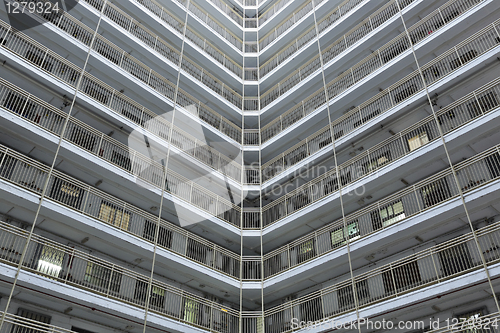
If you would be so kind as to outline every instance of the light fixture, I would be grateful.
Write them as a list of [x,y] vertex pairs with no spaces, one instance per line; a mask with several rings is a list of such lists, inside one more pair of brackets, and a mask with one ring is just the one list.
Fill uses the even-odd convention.
[[89,237],[86,237],[79,242],[82,244],[84,244],[89,241]]

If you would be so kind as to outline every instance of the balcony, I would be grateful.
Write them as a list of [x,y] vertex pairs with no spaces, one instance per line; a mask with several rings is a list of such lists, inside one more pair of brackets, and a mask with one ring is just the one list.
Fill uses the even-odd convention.
[[[398,62],[410,55],[410,44],[405,32],[377,50],[357,64],[344,72],[326,85],[327,94],[330,101],[341,97],[359,87],[374,75],[380,73],[389,63],[393,66]],[[455,12],[459,9],[462,16],[472,15],[485,7],[488,1],[452,0],[429,15],[424,19],[410,28],[410,33],[415,50],[417,51],[426,44],[437,39],[436,35],[441,32],[435,30],[446,31],[454,24],[460,24],[459,16],[450,16],[454,19],[447,21],[443,20],[441,12]],[[318,108],[322,108],[326,102],[325,87],[320,89],[274,120],[262,127],[261,131],[262,143],[271,140],[286,129],[305,118],[309,119],[318,113]],[[411,88],[407,87],[404,92],[394,97],[396,103],[400,103]],[[434,32],[431,34],[422,34],[424,30]],[[325,65],[331,60],[327,57],[324,61]]]
[[[339,66],[337,58],[346,57],[348,53],[357,47],[359,41],[380,32],[385,28],[387,29],[389,21],[400,20],[398,3],[394,0],[386,4],[372,14],[345,34],[335,41],[322,51],[321,57],[325,66],[334,62]],[[318,54],[273,87],[269,88],[261,97],[261,105],[262,109],[271,104],[281,96],[304,80],[308,81],[321,72],[321,67],[320,55]],[[406,12],[409,5],[413,4],[412,8],[417,2],[407,1],[403,3],[399,3],[401,10]]]
[[[188,26],[186,30],[187,43],[195,51],[214,61],[225,68],[230,70],[237,78],[242,78],[243,68],[229,56],[227,51],[223,52],[216,46],[200,35]],[[134,5],[140,8],[149,19],[145,19],[146,22],[152,20],[164,28],[166,27],[173,35],[177,36],[179,40],[183,41],[183,31],[184,23],[180,21],[163,7],[155,2],[147,1],[146,8],[142,7],[140,3],[133,1]],[[102,8],[103,0],[90,1],[85,1],[99,12]],[[119,15],[108,17],[113,21],[116,19],[122,20],[124,16],[130,16],[121,11]],[[130,18],[126,17],[124,23]],[[112,4],[108,2],[106,7]],[[106,10],[104,14],[108,16]],[[120,23],[119,25],[123,27]]]
[[[37,284],[40,289],[50,288],[50,295],[62,295],[64,299],[72,298],[101,309],[114,305],[116,309],[122,309],[126,305],[131,305],[137,309],[144,310],[148,301],[148,310],[159,315],[164,320],[170,321],[174,320],[218,332],[225,332],[232,331],[238,327],[239,311],[187,291],[172,286],[154,277],[151,283],[151,291],[148,297],[148,286],[150,277],[145,275],[71,247],[53,241],[44,237],[34,234],[29,244],[23,261],[19,282],[23,284]],[[0,232],[2,243],[0,254],[2,261],[2,275],[8,275],[19,263],[23,246],[27,242],[28,232],[0,221]],[[211,315],[207,317],[198,312],[198,308],[207,308]],[[124,311],[126,318],[130,316],[131,311]],[[102,303],[107,300],[112,303],[106,306]],[[74,291],[69,292],[72,286]]]
[[[169,121],[147,109],[94,77],[86,73],[82,79],[82,92],[87,98],[109,111],[116,120],[130,124],[131,132],[138,126],[147,131],[149,139],[153,140],[157,146],[164,146],[167,150],[171,125]],[[172,131],[172,139],[173,149],[186,156],[190,156],[210,170],[217,170],[222,180],[226,175],[239,184],[241,180],[241,166],[214,149],[174,125],[175,130]],[[31,64],[47,71],[69,85],[74,86],[80,72],[79,68],[66,61],[47,49],[42,49],[32,44],[18,43],[14,41],[30,41],[18,35],[12,36],[9,43],[5,43],[6,49],[11,45],[23,46],[21,49],[8,49],[19,54],[25,54],[24,60],[28,60]],[[2,81],[6,95],[8,91],[16,92],[16,98],[23,100],[30,96],[27,92],[20,92],[25,97],[18,96],[19,89],[6,84],[6,81]],[[52,107],[47,110],[48,114],[56,116],[60,111]],[[53,124],[37,124],[52,131]],[[94,146],[99,140],[100,133],[93,140]],[[33,102],[33,109],[40,102]],[[35,59],[31,54],[40,54]],[[85,143],[84,148],[89,146]],[[43,109],[47,108],[45,103]],[[88,131],[82,130],[83,133]]]
[[[301,275],[302,279],[311,272],[311,267],[314,266],[314,272],[319,274],[320,270],[328,268],[333,273],[331,269],[331,258],[345,254],[345,245],[348,239],[351,244],[351,252],[352,258],[362,254],[354,254],[355,251],[368,251],[389,242],[391,238],[383,239],[384,229],[390,235],[391,226],[398,224],[397,230],[400,238],[409,233],[404,227],[425,229],[419,223],[442,214],[450,215],[452,210],[459,205],[459,191],[453,184],[454,180],[449,171],[447,176],[438,176],[428,177],[433,181],[422,181],[354,212],[346,216],[346,225],[341,218],[269,253],[264,256],[264,278],[274,280],[271,284],[296,279],[295,275]],[[500,155],[493,153],[478,164],[456,171],[461,185],[460,191],[465,193],[466,201],[472,205],[468,192],[486,184],[500,175]],[[424,132],[419,133],[418,128],[414,130],[415,137],[425,138],[428,133],[424,124]],[[454,204],[447,203],[447,209],[439,209],[435,208],[452,200]],[[292,269],[307,263],[308,270],[300,269],[296,270]],[[311,262],[309,261],[323,256],[326,258]],[[489,119],[482,119],[483,123],[495,120]],[[332,254],[338,249],[343,249],[340,253]],[[482,198],[486,200],[486,189]],[[301,252],[308,253],[301,257]],[[446,140],[451,143],[447,134]],[[280,276],[284,271],[289,273]],[[421,222],[415,224],[412,220]],[[429,213],[430,208],[434,213]],[[425,218],[421,216],[427,214]]]
[[[262,179],[264,185],[269,185],[273,179],[283,173],[288,173],[287,169],[294,170],[293,166],[321,151],[327,151],[332,142],[331,128],[333,130],[335,142],[340,141],[354,131],[358,131],[363,125],[382,116],[399,105],[403,105],[410,96],[422,92],[424,88],[418,70],[414,72],[344,115],[333,121],[331,125],[327,126],[290,148],[286,151],[262,165]],[[500,21],[497,21],[477,33],[422,67],[423,74],[430,92],[434,90],[433,85],[468,63],[478,56],[496,47],[500,41],[500,37],[494,29],[499,25]]]
[[[301,321],[318,321],[329,318],[334,318],[343,322],[347,319],[354,319],[350,316],[355,309],[356,303],[361,310],[359,315],[363,318],[371,318],[377,313],[385,313],[391,308],[400,306],[398,300],[406,298],[413,292],[431,290],[433,295],[441,295],[444,290],[451,290],[459,286],[463,288],[487,279],[483,267],[483,257],[492,277],[500,274],[498,263],[500,259],[500,224],[496,224],[477,230],[478,246],[476,246],[473,234],[469,233],[446,242],[436,245],[405,258],[398,260],[361,274],[355,272],[355,277],[335,284],[281,305],[266,310],[264,314],[266,325],[272,332],[292,332],[291,318],[297,318]],[[421,300],[421,295],[402,301],[407,305]],[[478,251],[483,249],[491,249],[484,258]],[[458,284],[450,282],[458,279],[463,279]],[[383,302],[384,306],[378,307],[375,305]]]
[[[25,35],[20,33],[13,34],[9,25],[0,21],[0,32],[4,41],[2,47],[17,54],[26,56],[27,52],[35,54],[48,54],[44,63],[42,62],[43,56],[36,59],[41,60],[34,64],[56,78],[73,87],[76,86],[77,73],[80,72],[79,68],[67,60],[60,57],[56,54]],[[179,97],[179,102],[183,104],[183,109],[187,114],[193,113],[194,117],[203,120],[203,124],[208,124],[219,132],[225,134],[237,142],[241,142],[241,129],[234,124],[211,109],[187,94],[181,91]],[[144,79],[149,82],[149,87],[164,96],[170,101],[174,99],[175,85],[159,76],[153,74]],[[116,60],[121,67],[120,68],[133,75],[139,75],[132,62],[129,58],[122,53],[120,56],[121,60]],[[106,91],[99,94],[102,95],[114,96],[117,91],[111,88],[106,88],[101,85],[100,91]],[[117,109],[111,106],[113,98],[103,98],[97,100],[101,103],[105,102],[113,109]],[[140,107],[134,107],[135,111],[128,110],[129,113],[134,113],[135,123],[141,111],[139,111]],[[155,114],[150,114],[149,117],[158,116]],[[97,55],[102,56],[98,51]],[[192,105],[196,107],[187,107]],[[145,121],[150,119],[144,118]],[[95,45],[99,45],[98,41]]]
[[[202,68],[184,55],[181,63],[182,73],[193,82],[201,87],[208,88],[215,94],[207,94],[218,105],[227,112],[233,111],[237,114],[241,114],[242,102],[242,96]],[[134,57],[130,56],[123,50],[115,45],[107,39],[97,33],[96,40],[92,45],[92,49],[108,60],[121,67],[126,67],[130,73],[144,83],[149,84],[152,76],[168,82],[166,78]],[[129,25],[129,29],[136,30],[141,37],[139,39],[143,42],[142,46],[156,57],[169,64],[172,71],[177,74],[181,54],[160,38],[149,31],[138,23],[134,21],[134,25]],[[94,34],[93,30],[87,27],[65,12],[63,16],[67,21],[65,25],[59,24],[59,28],[66,32],[75,30],[84,29],[91,35]],[[121,11],[109,6],[108,15],[115,18],[116,22],[123,24],[124,21],[133,23],[124,14],[120,16]],[[57,27],[59,20],[60,12],[47,17],[40,17],[52,23]],[[175,82],[169,82],[173,89],[175,92]],[[157,67],[158,72],[165,69],[161,67]],[[84,45],[90,46],[90,41]],[[169,97],[172,101],[175,98]],[[124,32],[127,36],[129,32]]]

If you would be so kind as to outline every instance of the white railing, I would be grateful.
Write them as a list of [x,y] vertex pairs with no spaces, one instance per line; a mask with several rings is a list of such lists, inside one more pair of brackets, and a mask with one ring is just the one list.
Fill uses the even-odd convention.
[[[348,163],[339,167],[339,174],[334,170],[329,171],[267,205],[263,207],[264,226],[271,224],[310,204],[315,202],[337,190],[337,177],[341,179],[341,188],[378,169],[378,165],[371,171],[357,166],[354,170]],[[387,89],[349,113],[336,120],[333,129],[336,138],[339,133],[344,134],[350,132],[377,116],[384,110],[388,110],[424,89],[423,83],[417,70]],[[463,42],[422,67],[422,69],[428,86],[453,72],[478,56],[497,46],[500,40],[494,26],[500,24],[500,20],[483,29]],[[358,166],[362,162],[357,162]]]
[[[260,66],[260,76],[261,78],[265,76],[284,61],[306,45],[316,36],[315,25],[304,32],[294,40],[285,46],[275,55]],[[313,0],[306,4],[307,6],[301,9],[299,13],[293,14],[274,30],[270,32],[259,41],[260,45],[260,50],[262,50],[273,41],[290,29],[294,27],[296,22],[302,18],[305,14],[306,9],[312,8],[312,1],[314,1],[314,6],[319,5],[322,1]],[[320,34],[340,19],[347,15],[363,1],[361,0],[346,0],[318,22],[318,33]],[[406,0],[401,2],[406,4],[407,0]]]
[[[138,125],[162,141],[167,142],[169,134],[170,124],[164,117],[160,117],[156,114],[89,74],[85,73],[82,82],[82,93]],[[75,88],[77,78],[81,70],[61,57],[47,49],[33,43],[19,34],[13,34],[9,31],[3,35],[3,46],[19,55],[42,70],[55,76]],[[207,165],[239,182],[241,181],[241,165],[183,131],[175,127],[172,138],[172,144],[186,153]],[[19,91],[16,87],[12,89]],[[0,26],[0,31],[4,30]],[[1,81],[5,85],[6,81]],[[24,95],[29,94],[25,91]]]
[[[323,2],[325,0],[309,0],[297,9],[290,15],[273,29],[260,39],[260,50],[262,50],[279,37],[286,32],[295,27],[295,24],[310,13],[313,9]],[[324,25],[323,30],[330,26],[344,16],[362,2],[361,0],[345,0],[333,10],[328,13],[325,18],[320,20]]]
[[[21,265],[23,270],[37,274],[67,285],[82,288],[86,291],[91,291],[102,297],[113,299],[144,309],[148,298],[149,276],[136,272],[125,267],[102,259],[88,253],[54,241],[36,234],[33,234],[26,250],[24,261]],[[239,324],[239,311],[184,290],[172,286],[153,277],[149,298],[148,310],[191,325],[200,326],[211,331],[228,333],[237,331]],[[0,261],[12,266],[18,266],[29,232],[0,221]],[[50,326],[34,321],[29,321],[32,326],[37,326],[43,329],[25,332],[42,332]],[[7,321],[6,329],[11,325],[19,325],[15,317],[9,315]],[[23,332],[14,330],[10,332]]]
[[[206,39],[201,36],[187,26],[186,33],[186,37],[204,52],[222,65],[241,78],[243,69],[242,67],[233,60],[227,57],[225,53],[221,51]],[[155,2],[145,1],[144,2],[138,1],[147,9],[149,13],[154,15],[159,18],[162,22],[166,23],[169,27],[174,29],[178,33],[182,35],[183,33],[184,23],[171,14],[166,10]],[[84,0],[100,11],[104,3],[104,0]],[[106,6],[110,5],[109,1]]]
[[203,22],[209,27],[213,30],[223,39],[227,41],[241,51],[243,50],[243,42],[241,38],[237,36],[228,29],[221,23],[216,20],[210,15],[195,3],[190,1],[188,9],[189,12]]
[[[41,56],[36,57],[31,61],[52,75],[62,80],[71,86],[75,88],[77,76],[80,71],[77,66],[66,60],[39,43],[20,32],[13,33],[11,26],[0,20],[0,34],[4,40],[1,46],[25,58],[40,54]],[[97,38],[94,44],[94,50],[129,73],[140,79],[153,89],[170,100],[174,101],[175,88],[174,84],[131,57],[125,52],[119,52],[110,46],[101,38]],[[177,99],[178,103],[186,112],[194,114],[206,123],[238,142],[241,142],[241,129],[237,126],[179,88]],[[90,44],[91,37],[90,32],[84,29],[69,29],[76,26],[70,20],[71,24],[59,24],[62,29],[68,32],[74,31],[72,36]],[[45,53],[50,55],[45,64],[43,62]],[[98,97],[101,103],[105,101],[102,97]],[[49,60],[55,62],[50,66]],[[66,21],[61,19],[60,23]],[[110,98],[105,100],[109,102]]]
[[[327,89],[330,100],[350,88],[362,79],[393,60],[394,58],[410,49],[410,44],[406,32],[404,32],[354,66],[347,70],[332,81],[327,84]],[[446,25],[472,8],[485,0],[451,0],[433,12],[413,26],[409,30],[411,40],[413,44],[417,44],[427,38],[432,36],[432,33]],[[265,126],[261,130],[261,141],[265,142],[311,113],[326,103],[325,89],[321,88],[291,109],[286,112]],[[394,101],[396,104],[405,99],[407,95],[411,95],[410,89],[417,89],[416,85],[414,88],[404,87],[399,87],[400,91],[394,92]]]
[[[394,0],[386,4],[352,29],[327,47],[322,52],[322,56],[324,64],[334,61],[339,55],[345,51],[350,50],[353,45],[387,21],[399,13],[398,3]],[[321,68],[321,62],[320,55],[318,54],[277,84],[266,91],[261,97],[261,107],[263,108],[271,103],[296,85],[312,75]],[[408,0],[404,1],[398,0],[401,9],[405,8],[415,0]],[[319,28],[325,30],[321,20]]]
[[[78,212],[133,235],[148,242],[154,242],[156,235],[158,217],[108,194],[57,171],[55,171],[49,181],[47,194],[48,198]],[[239,278],[240,255],[236,254],[162,219],[160,223],[158,235],[158,246],[235,278]],[[5,147],[0,146],[0,178],[8,181],[37,194],[41,194],[48,172],[49,168],[43,164]]]
[[[242,40],[225,27],[192,1],[189,4],[189,9],[187,9],[187,1],[183,0],[177,0],[177,2],[183,6],[184,10],[188,10],[188,12],[199,19],[208,27],[215,31],[218,36],[241,51],[242,49]],[[153,13],[175,29],[179,31],[179,28],[169,22],[175,21],[179,22],[180,21],[165,8],[161,4],[154,0],[129,0],[136,2],[147,9],[152,13]],[[186,28],[194,33],[194,31],[188,27]],[[168,20],[163,19],[164,16],[168,17]]]
[[[433,204],[438,204],[450,198],[458,192],[450,192],[443,187],[442,193],[450,193],[441,197],[414,204],[416,199],[422,195],[422,188],[427,189],[417,184],[410,190],[404,190],[371,205],[346,217],[350,226],[349,233],[351,241],[357,240],[397,222],[419,213]],[[380,168],[388,165],[424,146],[440,139],[438,127],[432,114],[417,123],[341,165],[340,170],[351,170],[357,173],[358,177],[374,173]],[[330,235],[337,235],[339,231],[342,236],[343,221],[339,219],[320,229],[288,244],[264,256],[264,262],[269,271],[265,271],[264,278],[283,272],[313,258],[319,257],[345,244],[345,239],[341,237],[337,244],[332,244]],[[492,82],[439,110],[436,114],[444,135],[456,131],[466,124],[491,112],[497,112],[500,105],[500,77]],[[488,164],[491,168],[489,177],[481,178],[480,183],[464,181],[462,191],[466,191],[499,175],[500,169],[494,169],[495,165],[500,166],[500,161],[493,158],[487,158]],[[300,249],[307,244],[316,244],[316,249],[308,252],[307,256],[300,256]],[[381,220],[382,211],[397,206],[399,213],[391,217],[389,213]],[[324,183],[328,190],[334,190],[338,188],[338,184],[334,181]],[[290,264],[284,265],[279,264],[280,260]],[[454,180],[447,178],[446,183]]]
[[[359,106],[332,122],[332,127],[334,131],[334,139],[337,140],[355,130],[365,123],[392,109],[414,94],[423,91],[423,85],[419,77],[419,71],[414,72]],[[495,28],[500,26],[500,19],[490,25],[425,65],[423,71],[428,86],[444,78],[476,57],[486,52],[500,43],[500,36]],[[261,178],[263,183],[278,175],[304,159],[322,149],[326,149],[331,142],[330,126],[328,125],[323,128],[263,165]]]
[[[291,318],[297,318],[301,321],[316,321],[335,317],[355,310],[355,302],[361,308],[415,291],[431,285],[437,284],[471,271],[483,269],[482,259],[472,233],[463,235],[369,271],[355,276],[353,280],[349,279],[332,285],[265,311],[265,321],[266,333],[279,333],[292,331]],[[500,222],[477,230],[478,242],[487,265],[497,264],[500,260]]]
[[[97,157],[117,166],[140,178],[161,188],[163,168],[154,160],[110,137],[75,118],[70,117],[64,139],[73,144],[93,154]],[[0,78],[0,104],[1,108],[30,121],[35,125],[57,135],[60,135],[66,114],[50,104],[45,103],[41,100]],[[181,149],[181,154],[194,157],[205,163],[219,164],[222,173],[226,169],[226,165],[212,158],[211,151],[204,143],[197,140],[180,129],[174,128],[171,144]],[[170,125],[167,121],[158,121],[159,129],[168,136]],[[152,147],[154,154],[163,155],[166,151],[157,151],[158,147]],[[148,124],[148,129],[155,129],[153,124]],[[241,166],[239,171],[236,176],[241,176]],[[181,175],[172,174],[176,179]],[[212,193],[212,198],[215,194],[207,190],[207,193]]]
[[[180,53],[158,36],[136,21],[112,4],[107,4],[103,14],[132,35],[136,37],[146,44],[145,47],[154,50],[160,55],[171,62],[171,67],[177,70],[179,63]],[[242,102],[242,96],[218,79],[184,55],[182,58],[181,68],[193,78],[210,89],[240,110]],[[98,34],[96,38],[99,40],[99,48],[95,50],[110,60],[118,60],[117,56],[123,53],[124,51]],[[136,67],[144,67],[145,71],[141,74],[139,70],[133,74],[146,83],[151,69],[133,57],[129,57],[134,62]],[[47,20],[57,26],[56,21],[60,15],[66,16],[70,21],[79,23],[70,15],[61,10],[58,14],[54,12],[52,15],[39,15],[39,17]],[[80,25],[93,34],[93,30],[80,23]],[[67,27],[64,31],[69,32]]]
[[243,14],[240,10],[235,7],[232,7],[223,1],[219,0],[208,0],[228,16],[236,23],[240,26],[243,27]]

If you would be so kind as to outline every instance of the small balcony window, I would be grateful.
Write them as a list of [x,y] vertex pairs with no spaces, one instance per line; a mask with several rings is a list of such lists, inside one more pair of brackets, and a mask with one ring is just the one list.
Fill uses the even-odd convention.
[[331,243],[332,249],[342,246],[346,244],[346,240],[348,237],[350,241],[356,240],[356,239],[360,238],[360,234],[358,222],[359,221],[355,220],[347,224],[347,229],[344,233],[344,227],[337,228],[330,233],[331,239]]
[[408,140],[408,142],[409,150],[412,151],[424,145],[430,141],[426,132],[422,132],[422,133],[416,135]]
[[316,253],[315,246],[315,239],[311,239],[297,246],[298,256],[298,263],[301,263],[315,257]]
[[124,210],[124,209],[106,201],[102,201],[99,213],[99,219],[105,222],[115,226],[123,230],[129,230],[129,224],[131,216],[131,213]]
[[80,209],[81,203],[83,198],[84,190],[74,185],[67,181],[55,177],[49,197],[57,201],[72,207],[76,209]]
[[372,222],[372,226],[374,231],[390,225],[401,220],[405,218],[404,207],[402,201],[396,201],[396,202],[386,205],[375,211],[371,213]]
[[39,250],[40,255],[38,259],[36,270],[42,274],[54,277],[59,277],[62,268],[64,257],[64,252],[56,249],[52,247],[44,245],[38,245],[42,248]]

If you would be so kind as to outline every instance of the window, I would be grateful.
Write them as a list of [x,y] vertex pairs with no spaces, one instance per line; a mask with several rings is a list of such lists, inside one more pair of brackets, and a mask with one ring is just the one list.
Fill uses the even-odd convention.
[[[13,325],[11,333],[38,333],[47,332],[50,330],[48,324],[50,324],[51,317],[43,314],[21,308],[19,308],[17,312],[18,316],[31,320],[39,322],[41,324],[36,324],[38,329],[30,328],[23,326],[17,325]],[[43,329],[44,326],[47,329]],[[34,323],[30,325],[35,325]]]
[[28,100],[24,97],[14,93],[9,92],[3,103],[4,107],[36,123],[39,123],[41,116],[35,111],[36,105]]
[[91,285],[105,292],[108,290],[108,285],[110,292],[118,293],[120,289],[122,274],[114,269],[112,270],[99,264],[92,262],[88,262],[85,273],[84,280]]
[[472,261],[470,254],[466,245],[462,243],[451,248],[442,250],[439,254],[439,257],[441,265],[441,270],[444,276],[448,276],[467,270],[473,266]]
[[375,111],[371,112],[367,115],[363,117],[362,118],[362,119],[354,123],[354,127],[356,128],[367,122],[369,120],[374,118],[378,115],[380,114],[380,109],[376,109]]
[[122,114],[129,119],[135,123],[141,125],[139,126],[144,126],[144,120],[141,119],[141,110],[136,109],[134,112],[132,112],[124,108],[122,110]]
[[394,94],[394,103],[397,104],[408,98],[418,91],[417,85],[413,84],[408,84],[408,83],[398,88],[400,89],[396,88],[395,90],[400,92]]
[[84,193],[82,189],[74,185],[67,181],[57,178],[55,178],[51,190],[50,197],[57,201],[72,207],[79,210],[83,197]]
[[290,164],[293,165],[307,157],[307,152],[305,147],[304,147],[301,149],[293,151],[290,155],[291,155],[290,160]]
[[[265,278],[266,278],[275,274],[281,271],[282,265],[282,258],[281,254],[278,254],[264,261],[264,268]],[[288,265],[287,261],[285,264]]]
[[308,193],[300,192],[299,192],[291,198],[292,203],[293,207],[293,210],[298,210],[302,208],[310,203],[310,197],[306,194]]
[[298,256],[298,263],[301,263],[308,260],[312,258],[316,255],[315,246],[315,239],[310,239],[312,240],[305,241],[304,243],[300,244],[295,248],[297,248]]
[[421,278],[417,261],[411,261],[407,263],[394,268],[392,270],[388,269],[387,271],[383,272],[382,277],[385,290],[387,295],[391,295],[395,292],[394,287],[396,287],[397,292],[399,292],[410,289],[418,285],[422,280]]
[[198,319],[200,312],[200,308],[199,303],[194,300],[193,300],[186,298],[184,304],[184,321],[197,324],[198,323]]
[[331,138],[328,138],[320,142],[319,143],[319,149],[321,149],[327,146],[331,143]]
[[39,54],[30,50],[29,49],[26,53],[25,58],[29,61],[33,63],[38,66],[41,66],[43,61],[43,68],[50,72],[52,71],[53,65],[44,60],[45,54],[41,52]]
[[101,88],[99,92],[94,86],[93,86],[89,83],[87,84],[86,84],[83,90],[84,93],[98,101],[102,103],[103,104],[107,104],[108,98],[104,93],[105,90]]
[[429,139],[426,131],[421,133],[417,134],[406,141],[408,141],[409,151],[412,151],[424,145],[429,142]]
[[386,205],[382,207],[378,210],[371,212],[372,227],[374,231],[390,225],[401,220],[405,218],[404,207],[402,201],[396,201],[396,202]]
[[446,178],[442,178],[427,185],[422,187],[420,190],[426,208],[437,204],[445,200],[451,196],[451,193],[448,186]]
[[331,244],[333,249],[346,244],[347,236],[351,240],[355,240],[360,237],[360,233],[358,224],[358,220],[355,220],[347,224],[347,232],[343,232],[345,227],[341,227],[331,232]]
[[325,177],[323,188],[324,186],[324,194],[326,195],[335,191],[338,189],[338,184],[337,177],[334,177],[330,176],[326,178]]
[[365,173],[368,173],[384,165],[389,162],[390,162],[391,158],[391,154],[390,151],[386,151],[378,156],[373,158],[368,162],[364,164]]
[[48,275],[54,277],[58,277],[62,267],[64,256],[64,252],[48,246],[39,244],[40,255],[38,259],[36,270],[44,275]]
[[105,201],[102,201],[99,213],[99,219],[117,227],[124,230],[129,230],[129,225],[131,214],[116,205],[109,203]]

